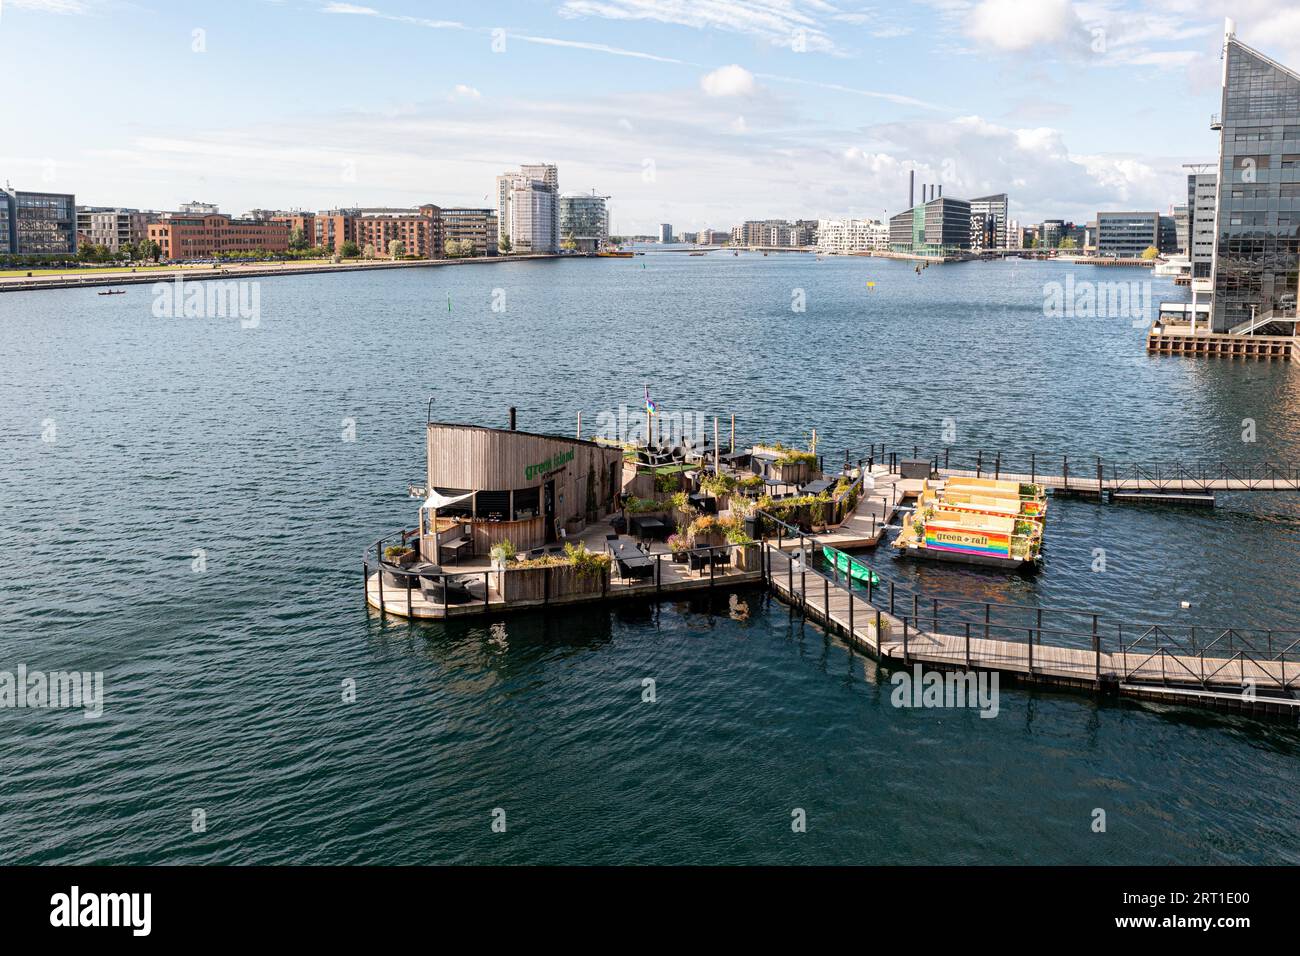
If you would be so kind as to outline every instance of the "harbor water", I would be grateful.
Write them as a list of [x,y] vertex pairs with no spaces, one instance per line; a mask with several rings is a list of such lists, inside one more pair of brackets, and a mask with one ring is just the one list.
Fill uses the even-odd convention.
[[[103,714],[0,706],[0,863],[1300,863],[1300,730],[1286,725],[1168,706],[1002,686],[997,713],[894,707],[890,675],[755,588],[740,593],[749,616],[735,620],[725,596],[443,624],[379,618],[362,600],[361,550],[380,534],[416,521],[407,485],[423,483],[426,401],[437,420],[504,426],[512,404],[525,430],[564,433],[642,405],[644,383],[661,409],[737,421],[738,439],[806,444],[814,428],[828,462],[883,440],[1123,462],[1300,460],[1300,372],[1290,363],[1233,363],[1148,356],[1132,319],[1045,315],[1056,283],[1136,282],[1155,302],[1188,294],[1148,270],[1022,261],[928,267],[863,257],[711,253],[703,257],[657,250],[633,259],[526,262],[261,279],[256,319],[157,316],[149,285],[106,298],[84,289],[0,295],[0,670],[103,672]],[[1207,510],[1052,501],[1043,571],[1034,577],[894,560],[885,546],[866,557],[881,576],[937,596],[1090,609],[1109,619],[1300,628],[1300,495],[1236,492]]]

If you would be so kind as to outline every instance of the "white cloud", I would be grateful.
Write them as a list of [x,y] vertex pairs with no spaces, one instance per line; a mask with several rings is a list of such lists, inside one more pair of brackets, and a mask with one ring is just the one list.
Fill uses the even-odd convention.
[[971,38],[1004,51],[1014,52],[1026,50],[1039,45],[1052,45],[1070,42],[1082,35],[1083,25],[1068,0],[982,0],[968,15],[965,26],[966,32]]
[[731,64],[717,69],[701,77],[700,82],[701,89],[709,96],[719,97],[728,96],[751,95],[757,90],[754,75],[744,68],[736,64]]
[[456,84],[453,90],[453,96],[457,98],[477,100],[481,98],[481,92],[477,89],[471,86],[464,84]]
[[650,21],[687,26],[698,29],[714,29],[757,37],[773,45],[802,51],[837,52],[839,48],[827,33],[823,18],[837,13],[835,7],[823,0],[564,0],[559,13],[571,17],[591,16],[617,20]]

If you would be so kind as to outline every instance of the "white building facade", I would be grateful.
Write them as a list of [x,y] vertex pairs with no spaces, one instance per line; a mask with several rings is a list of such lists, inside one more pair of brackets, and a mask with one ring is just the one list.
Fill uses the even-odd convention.
[[818,220],[817,251],[830,254],[849,254],[859,252],[888,250],[889,244],[889,232],[888,225],[878,220],[847,219],[843,220]]

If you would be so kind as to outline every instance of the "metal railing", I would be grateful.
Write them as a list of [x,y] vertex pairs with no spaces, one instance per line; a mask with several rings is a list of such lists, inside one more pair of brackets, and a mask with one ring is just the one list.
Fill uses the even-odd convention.
[[[875,649],[879,653],[882,616],[901,621],[901,644],[905,661],[909,661],[918,638],[964,637],[966,666],[971,665],[970,639],[997,640],[1024,647],[1023,661],[1031,675],[1044,666],[1042,648],[1085,652],[1077,661],[1091,657],[1090,667],[1075,667],[1078,676],[1127,682],[1197,683],[1202,688],[1243,686],[1248,680],[1260,687],[1286,692],[1300,686],[1300,629],[1274,629],[1192,625],[1171,625],[1104,620],[1099,611],[934,597],[895,583],[855,582],[850,574],[839,571],[837,559],[827,562],[828,572],[809,566],[827,551],[865,566],[864,562],[768,514],[762,517],[776,529],[776,551],[784,556],[786,541],[798,541],[799,561],[785,556],[785,588],[793,604],[806,604],[809,575],[822,579],[823,608],[829,609],[831,587],[847,592],[849,621],[853,621],[860,602],[864,614],[878,613]],[[772,543],[765,540],[763,563],[768,584],[773,584]],[[1059,669],[1065,666],[1057,655],[1050,665]]]
[[901,459],[929,461],[932,473],[969,472],[978,477],[1024,479],[1031,483],[1050,481],[1065,488],[1084,492],[1146,488],[1165,490],[1184,488],[1203,489],[1233,481],[1244,486],[1239,490],[1300,490],[1300,463],[1285,461],[1242,461],[1225,460],[1121,462],[1094,455],[1047,454],[1038,452],[1010,453],[1000,450],[989,451],[979,447],[947,445],[936,446],[873,444],[867,459],[870,468],[878,464],[897,472]]
[[[399,528],[374,541],[363,553],[363,576],[368,603],[373,585],[380,613],[394,610],[412,618],[417,607],[411,592],[422,594],[421,610],[425,604],[440,609],[445,617],[453,607],[471,609],[536,605],[539,599],[512,601],[503,585],[507,576],[528,568],[512,567],[449,571],[443,568],[433,572],[401,567],[384,558],[385,545],[394,543],[407,544],[414,542],[418,552],[418,532]],[[685,575],[697,573],[695,580],[702,582],[707,578],[710,587],[730,584],[740,575],[760,571],[760,551],[757,542],[696,547],[680,552],[654,552],[643,555],[652,561],[652,573],[645,579],[621,576],[616,555],[607,547],[604,553],[610,553],[611,567],[601,576],[599,596],[661,593],[666,580],[665,566],[686,565]],[[451,601],[451,585],[462,585],[467,581],[482,582],[484,594],[471,600]],[[541,605],[549,604],[556,596],[552,583],[552,571],[561,565],[541,564],[534,569],[542,572]],[[751,548],[755,567],[744,567],[733,560],[734,553]],[[441,592],[441,598],[428,598]]]

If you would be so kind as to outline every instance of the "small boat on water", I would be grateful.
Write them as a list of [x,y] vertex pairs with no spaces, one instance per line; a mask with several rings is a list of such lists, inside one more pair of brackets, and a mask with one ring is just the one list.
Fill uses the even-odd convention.
[[688,253],[689,256],[703,256],[707,254],[701,251],[697,251]]
[[101,296],[125,294],[126,290],[108,290],[96,293]]
[[833,565],[842,573],[847,573],[853,579],[875,585],[879,583],[879,578],[869,567],[844,552],[823,545],[822,552],[824,559]]
[[597,257],[612,258],[632,258],[635,254],[630,251],[614,250],[597,252]]

